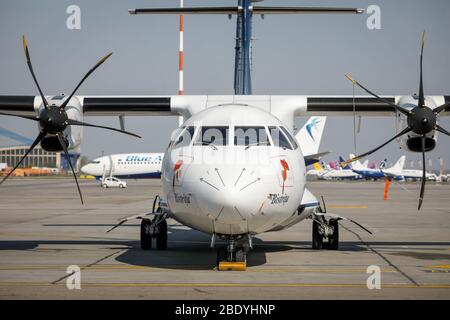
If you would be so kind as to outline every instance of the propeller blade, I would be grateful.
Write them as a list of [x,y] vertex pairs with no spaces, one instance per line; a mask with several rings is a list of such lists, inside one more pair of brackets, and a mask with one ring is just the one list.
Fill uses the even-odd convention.
[[95,66],[91,68],[78,84],[72,92],[68,97],[62,104],[59,108],[64,109],[70,100],[78,89],[87,78],[102,64],[114,53],[111,52],[102,58]]
[[450,107],[450,103],[447,103],[438,107],[433,110],[435,114],[438,114]]
[[420,107],[424,107],[425,103],[424,91],[423,84],[423,56],[425,41],[425,31],[423,31],[422,36],[421,45],[420,64],[420,76],[419,95],[419,99],[418,106]]
[[23,42],[23,46],[25,53],[27,61],[27,64],[29,68],[30,72],[37,87],[40,95],[44,104],[45,108],[48,108],[48,103],[40,87],[34,72],[33,69],[27,44],[27,41],[25,36],[24,34],[22,38]]
[[446,136],[450,136],[450,132],[438,125],[436,125],[435,130],[436,130],[442,133],[448,135]]
[[425,145],[426,137],[425,135],[421,137],[422,151],[422,168],[423,172],[419,199],[418,210],[420,210],[422,205],[424,196],[426,180],[426,169],[425,150]]
[[22,115],[11,114],[0,112],[0,115],[16,117],[18,117],[26,119],[35,121],[39,121],[39,119],[37,117]]
[[58,133],[57,136],[65,154],[72,171],[77,187],[80,198],[82,204],[84,204],[83,198],[82,195],[78,182],[75,171],[74,171],[67,148],[66,144],[64,142],[62,137],[62,133]]
[[357,81],[350,76],[352,75],[346,74],[346,78],[350,81],[355,85],[356,85],[365,91],[369,94],[373,96],[378,99],[378,100],[391,106],[396,110],[404,114],[405,115],[409,115],[410,113],[410,111],[406,110],[395,104],[390,102],[387,100],[382,98],[365,87]]
[[27,156],[36,146],[45,136],[47,134],[43,132],[41,132],[34,141],[30,147],[24,155],[12,170],[8,173],[6,177],[4,177],[0,183],[0,185],[9,178],[9,177],[20,165]]
[[390,139],[386,142],[376,148],[369,151],[365,153],[355,157],[343,163],[341,163],[341,166],[345,166],[354,161],[358,160],[375,152],[382,148],[394,140],[411,131],[413,130],[409,127],[407,127],[399,133]]
[[138,135],[130,132],[114,128],[110,127],[95,125],[83,122],[78,121],[76,120],[68,119],[67,121],[69,125],[84,126],[98,128],[110,130],[115,131],[129,135],[139,138],[141,138],[142,137]]

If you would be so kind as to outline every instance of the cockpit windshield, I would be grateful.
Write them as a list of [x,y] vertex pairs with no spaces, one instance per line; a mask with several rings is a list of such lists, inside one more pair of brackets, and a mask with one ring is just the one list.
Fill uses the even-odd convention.
[[274,146],[281,147],[281,148],[286,149],[292,150],[292,147],[288,139],[285,134],[281,131],[279,127],[271,126],[268,127],[268,128],[274,144]]
[[203,145],[220,146],[224,146],[228,145],[229,126],[203,126],[199,132],[195,141],[195,145]]
[[181,130],[181,134],[178,135],[175,140],[171,144],[172,147],[184,147],[190,145],[194,136],[195,128],[196,127],[190,126],[187,127],[182,127]]
[[265,127],[261,126],[255,127],[250,127],[236,126],[234,130],[234,144],[238,146],[244,146],[248,147],[253,146],[266,146],[270,145],[269,139]]
[[100,161],[96,160],[93,160],[88,163],[90,164],[100,164]]

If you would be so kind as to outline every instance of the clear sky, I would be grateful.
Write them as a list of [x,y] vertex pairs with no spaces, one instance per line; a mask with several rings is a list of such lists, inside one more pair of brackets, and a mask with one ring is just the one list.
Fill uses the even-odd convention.
[[[344,77],[344,73],[351,73],[354,77],[379,94],[410,94],[418,90],[420,33],[426,28],[427,33],[424,69],[425,93],[431,95],[450,95],[450,1],[444,0],[299,1],[266,0],[263,5],[338,6],[366,8],[370,5],[378,5],[381,9],[381,30],[369,30],[366,25],[367,15],[298,15],[255,17],[253,27],[255,40],[253,44],[253,94],[352,94],[352,86]],[[26,65],[21,42],[21,34],[27,35],[35,71],[45,94],[69,93],[87,70],[110,50],[115,54],[85,82],[77,93],[86,95],[129,94],[170,95],[178,93],[178,20],[176,16],[130,16],[126,9],[140,7],[177,6],[178,0],[157,1],[153,0],[73,0],[69,1],[55,0],[28,1],[24,0],[0,0],[0,94],[38,94]],[[235,20],[219,16],[185,16],[185,94],[233,94],[233,82]],[[176,117],[128,117],[126,121],[126,129],[142,135],[143,139],[139,140],[97,129],[85,128],[82,153],[92,158],[103,153],[163,151],[177,122]],[[353,118],[329,118],[325,131],[322,149],[334,151],[330,159],[353,151]],[[361,132],[358,136],[358,151],[364,151],[383,142],[395,134],[394,118],[363,118]],[[32,138],[38,134],[35,124],[19,119],[0,117],[0,126]],[[431,154],[437,169],[437,157],[445,157],[446,167],[450,167],[450,138],[440,136],[437,148]],[[66,27],[67,7],[74,4],[81,8],[81,30],[70,30]],[[374,161],[387,157],[389,162],[394,162],[404,153],[395,143],[371,156]],[[236,5],[236,0],[185,0],[185,5]],[[89,117],[87,121],[104,125],[119,126],[117,118]],[[14,141],[0,137],[0,145],[13,145]],[[450,120],[448,116],[440,123],[450,131]],[[418,154],[406,153],[408,161],[418,159]],[[306,119],[297,119],[297,127],[301,126]]]

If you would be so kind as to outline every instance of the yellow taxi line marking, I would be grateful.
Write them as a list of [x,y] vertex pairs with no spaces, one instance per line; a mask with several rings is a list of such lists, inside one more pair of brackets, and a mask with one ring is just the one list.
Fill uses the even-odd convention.
[[439,269],[450,269],[450,265],[427,265],[422,267],[426,268]]
[[[367,288],[365,284],[348,284],[344,283],[340,284],[326,283],[83,283],[82,286],[87,287],[269,287],[318,287],[354,288]],[[426,284],[417,286],[410,284],[384,284],[381,288],[394,289],[408,289],[412,288],[421,289],[450,289],[450,284]],[[0,282],[0,286],[64,286],[64,284],[53,284],[45,282]]]
[[366,205],[329,205],[326,207],[337,209],[368,209],[368,206]]

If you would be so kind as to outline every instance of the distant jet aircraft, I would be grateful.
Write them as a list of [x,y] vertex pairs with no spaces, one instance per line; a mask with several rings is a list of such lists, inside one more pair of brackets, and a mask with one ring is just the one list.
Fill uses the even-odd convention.
[[130,153],[128,154],[116,154],[99,157],[93,160],[81,168],[81,171],[86,174],[94,176],[98,179],[102,177],[113,176],[124,179],[129,178],[135,179],[150,178],[161,178],[161,166],[164,154],[162,153]]
[[[382,171],[386,176],[391,177],[403,177],[403,179],[408,180],[419,180],[421,179],[423,175],[423,171],[422,170],[410,169],[404,169],[404,166],[406,157],[402,156],[394,166],[390,168],[382,170]],[[426,179],[436,181],[437,179],[437,175],[432,173],[426,173]]]
[[[360,175],[352,171],[349,165],[343,168],[332,168],[328,165],[323,169],[317,162],[314,166],[315,170],[309,170],[306,175],[313,176],[317,176],[318,179],[331,180],[346,180],[348,179],[353,180],[362,179],[361,175]],[[341,163],[342,161],[342,157],[340,157]]]
[[[392,173],[396,171],[401,170],[401,164],[400,160],[393,166],[389,168],[384,169],[386,165],[387,159],[386,159],[380,163],[379,168],[372,169],[362,165],[359,161],[355,161],[351,166],[351,168],[355,173],[359,174],[367,179],[372,179],[377,180],[386,178],[385,172],[392,170]],[[391,175],[392,179],[399,181],[404,179],[402,175]],[[350,157],[355,156],[351,154]],[[342,162],[342,157],[341,160]]]

